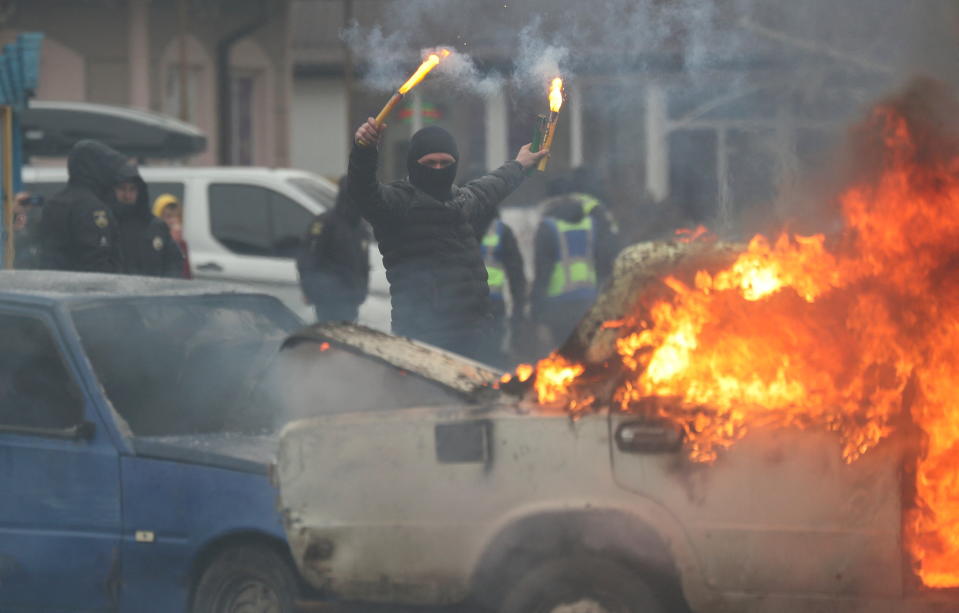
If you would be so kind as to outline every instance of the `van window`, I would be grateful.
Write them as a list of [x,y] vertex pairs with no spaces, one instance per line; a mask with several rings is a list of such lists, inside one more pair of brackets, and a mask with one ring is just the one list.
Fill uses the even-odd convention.
[[3,340],[3,350],[0,354],[0,427],[24,427],[46,429],[63,429],[77,425],[82,419],[82,404],[81,397],[61,357],[50,330],[44,322],[32,317],[0,313],[0,336]]
[[295,258],[298,254],[303,237],[313,218],[312,214],[294,201],[280,194],[274,192],[271,204],[271,216],[273,224],[273,242],[274,254],[280,257]]
[[312,219],[312,214],[298,203],[272,190],[257,186],[236,184],[212,184],[209,189],[211,232],[222,245],[232,252],[243,255],[254,255],[287,258],[296,258],[304,235]]
[[332,190],[326,185],[312,178],[306,177],[294,177],[287,180],[287,182],[302,191],[313,200],[328,210],[334,206],[336,195],[336,190]]
[[152,206],[157,197],[164,194],[170,194],[176,197],[183,206],[187,206],[183,199],[185,190],[183,182],[151,182],[147,182],[149,201],[152,211]]
[[272,255],[272,246],[269,215],[269,191],[261,187],[231,184],[212,184],[209,189],[211,233],[227,249],[240,255]]

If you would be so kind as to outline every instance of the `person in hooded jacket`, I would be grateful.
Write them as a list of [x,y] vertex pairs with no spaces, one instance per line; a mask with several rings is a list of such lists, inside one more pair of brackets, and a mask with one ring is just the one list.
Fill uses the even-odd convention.
[[597,297],[599,284],[611,271],[617,252],[615,248],[616,240],[609,224],[602,223],[603,216],[597,216],[589,200],[580,192],[574,191],[573,182],[566,177],[551,183],[547,190],[553,195],[544,202],[544,214],[534,237],[534,276],[530,298],[531,321],[546,328],[550,338],[540,351],[547,351],[564,342]]
[[481,357],[482,340],[490,335],[491,311],[486,268],[481,255],[476,229],[492,218],[500,202],[523,182],[526,170],[547,154],[546,150],[532,153],[526,144],[514,159],[487,175],[459,187],[453,186],[460,154],[451,133],[437,126],[425,127],[411,137],[407,158],[408,178],[386,185],[376,180],[378,155],[377,146],[384,130],[370,117],[357,131],[350,159],[347,179],[349,199],[371,224],[383,258],[391,293],[393,331],[471,357]]
[[340,181],[338,194],[333,209],[316,216],[310,226],[297,262],[302,291],[308,302],[314,306],[317,321],[356,321],[360,306],[367,297],[370,270],[369,253],[370,233],[357,208],[350,205],[347,196],[346,181],[344,176]]
[[[516,363],[516,356],[526,343],[524,336],[527,295],[527,283],[522,255],[514,231],[498,216],[489,222],[480,237],[481,251],[487,270],[493,320],[493,327],[489,342],[490,347],[488,363],[504,368],[510,367]],[[508,329],[508,347],[504,347],[504,342],[507,338]]]
[[93,140],[82,140],[75,144],[68,157],[68,183],[65,188],[46,201],[37,230],[37,236],[40,246],[40,267],[48,269],[111,273],[120,272],[121,264],[118,241],[118,225],[109,204],[117,178],[125,172],[126,160],[123,155],[104,144]]
[[132,162],[128,162],[115,183],[113,197],[110,203],[119,226],[118,231],[119,249],[121,257],[121,272],[136,275],[179,278],[184,277],[184,256],[174,239],[167,224],[152,214],[147,186]]

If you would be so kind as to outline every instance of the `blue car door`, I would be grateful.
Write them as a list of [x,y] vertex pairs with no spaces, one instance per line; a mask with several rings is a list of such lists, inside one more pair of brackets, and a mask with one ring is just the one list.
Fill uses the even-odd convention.
[[91,395],[96,387],[81,385],[82,361],[71,358],[50,313],[22,311],[0,305],[0,518],[0,610],[27,609],[78,611],[113,609],[119,583],[120,498],[119,493],[119,455],[106,430],[98,419]]

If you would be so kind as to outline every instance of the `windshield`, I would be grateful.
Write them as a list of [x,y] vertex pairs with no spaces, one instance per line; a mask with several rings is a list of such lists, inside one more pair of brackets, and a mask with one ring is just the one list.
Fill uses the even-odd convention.
[[167,298],[116,300],[81,305],[72,309],[72,316],[90,361],[116,411],[125,419],[134,434],[140,436],[158,436],[221,432],[266,432],[274,426],[269,407],[252,407],[248,397],[285,337],[300,326],[295,316],[273,298],[252,296],[180,296]]
[[287,179],[288,183],[292,185],[304,193],[313,200],[327,209],[333,209],[336,196],[336,190],[325,184],[315,179],[307,177],[295,177]]

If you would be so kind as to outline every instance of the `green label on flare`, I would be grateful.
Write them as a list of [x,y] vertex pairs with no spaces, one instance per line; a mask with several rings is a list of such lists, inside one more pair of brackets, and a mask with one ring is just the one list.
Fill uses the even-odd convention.
[[534,124],[534,130],[530,148],[531,152],[538,152],[542,146],[548,127],[548,120],[547,116],[541,114],[538,115]]

